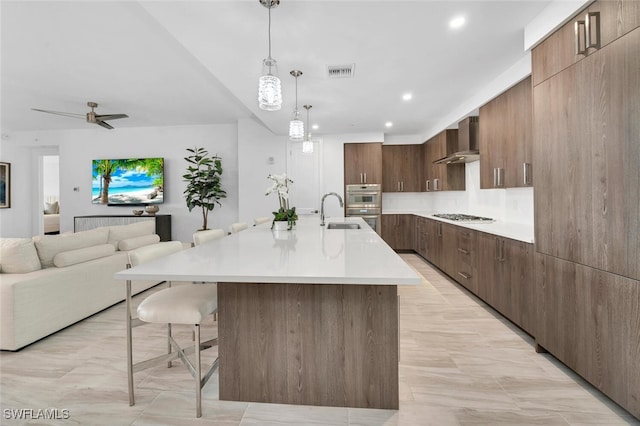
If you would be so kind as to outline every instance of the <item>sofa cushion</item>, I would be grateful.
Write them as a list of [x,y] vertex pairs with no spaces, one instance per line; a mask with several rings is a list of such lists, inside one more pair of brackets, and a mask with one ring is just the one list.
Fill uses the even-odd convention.
[[53,262],[56,267],[65,267],[112,255],[115,251],[114,247],[110,244],[103,244],[61,252],[55,255]]
[[1,269],[3,273],[27,273],[41,269],[41,264],[34,243],[31,239],[21,238],[0,238],[0,255]]
[[42,265],[45,268],[54,266],[53,258],[59,253],[98,245],[107,243],[107,239],[109,234],[109,230],[105,228],[98,228],[91,230],[68,234],[54,235],[48,235],[33,237],[34,242]]
[[59,214],[59,203],[56,201],[51,203],[45,202],[44,207],[44,214]]
[[156,234],[147,235],[125,239],[120,241],[118,245],[118,249],[122,251],[134,250],[135,249],[141,247],[158,243],[160,241],[160,237]]
[[113,245],[115,249],[118,249],[119,242],[122,240],[141,236],[150,235],[155,233],[155,220],[142,220],[144,221],[135,222],[130,224],[105,227],[109,230],[108,243]]

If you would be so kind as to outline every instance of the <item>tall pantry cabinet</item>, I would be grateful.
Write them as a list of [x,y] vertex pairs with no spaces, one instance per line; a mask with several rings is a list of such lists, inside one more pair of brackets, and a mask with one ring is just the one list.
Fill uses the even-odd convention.
[[634,415],[640,417],[640,280],[640,118],[640,0],[611,0],[595,2],[532,51],[534,132],[533,164],[535,180],[534,198],[536,255],[535,259],[536,293],[538,312],[536,342]]

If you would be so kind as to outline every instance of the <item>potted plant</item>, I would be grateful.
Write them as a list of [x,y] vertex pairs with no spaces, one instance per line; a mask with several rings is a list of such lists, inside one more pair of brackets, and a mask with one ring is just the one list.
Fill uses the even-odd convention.
[[290,231],[296,223],[298,217],[295,210],[295,207],[289,207],[289,185],[294,182],[283,173],[282,175],[275,175],[269,174],[268,179],[273,182],[271,187],[267,188],[266,194],[267,196],[273,192],[278,193],[279,204],[280,206],[278,210],[273,212],[274,216],[271,229],[285,228]]
[[221,186],[221,178],[222,172],[221,157],[215,156],[210,156],[208,152],[203,148],[196,148],[192,149],[186,148],[191,154],[184,158],[189,164],[187,168],[187,173],[182,176],[187,185],[184,194],[189,211],[196,207],[200,207],[202,211],[203,223],[201,230],[207,230],[208,213],[213,210],[216,205],[221,206],[220,199],[226,198],[226,193]]

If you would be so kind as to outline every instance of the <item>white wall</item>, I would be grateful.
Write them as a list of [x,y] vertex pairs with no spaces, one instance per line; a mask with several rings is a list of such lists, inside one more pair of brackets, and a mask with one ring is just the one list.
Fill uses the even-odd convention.
[[239,198],[239,221],[245,222],[252,226],[254,218],[265,216],[272,217],[272,212],[278,209],[279,205],[277,197],[273,194],[265,196],[266,190],[270,183],[266,176],[270,174],[281,174],[287,172],[286,153],[287,136],[277,136],[253,119],[245,119],[238,122],[238,156],[239,162],[238,166]]
[[31,151],[39,149],[42,145],[59,147],[60,163],[60,202],[63,207],[61,211],[61,232],[73,231],[73,216],[129,214],[131,209],[124,207],[112,207],[91,204],[91,160],[100,158],[165,157],[165,202],[160,207],[160,214],[172,214],[172,239],[191,242],[192,233],[201,226],[201,214],[195,210],[189,213],[182,194],[186,185],[181,179],[188,163],[183,159],[187,155],[186,148],[204,147],[212,154],[218,154],[223,160],[223,187],[227,192],[227,198],[223,200],[221,209],[216,208],[209,216],[209,227],[227,227],[238,218],[238,169],[237,128],[236,124],[142,128],[121,128],[109,131],[99,128],[95,129],[37,132],[15,132],[2,142],[2,161],[12,161],[12,172],[14,195],[11,209],[4,209],[0,216],[0,237],[29,237],[38,233],[32,224],[34,215],[41,210],[27,194],[37,186],[35,167],[30,159]]

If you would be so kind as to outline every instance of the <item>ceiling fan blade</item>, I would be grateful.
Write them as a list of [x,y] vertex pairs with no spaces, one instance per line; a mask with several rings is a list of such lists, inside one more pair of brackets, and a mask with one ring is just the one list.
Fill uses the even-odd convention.
[[71,117],[76,118],[85,118],[85,114],[81,114],[62,112],[46,110],[31,108],[34,111],[42,112],[47,113],[58,115]]
[[105,128],[110,129],[114,129],[114,127],[105,122],[97,119],[95,123]]
[[105,115],[95,115],[96,120],[102,120],[102,121],[106,120],[110,120],[124,118],[128,118],[128,115],[124,114],[107,114]]

